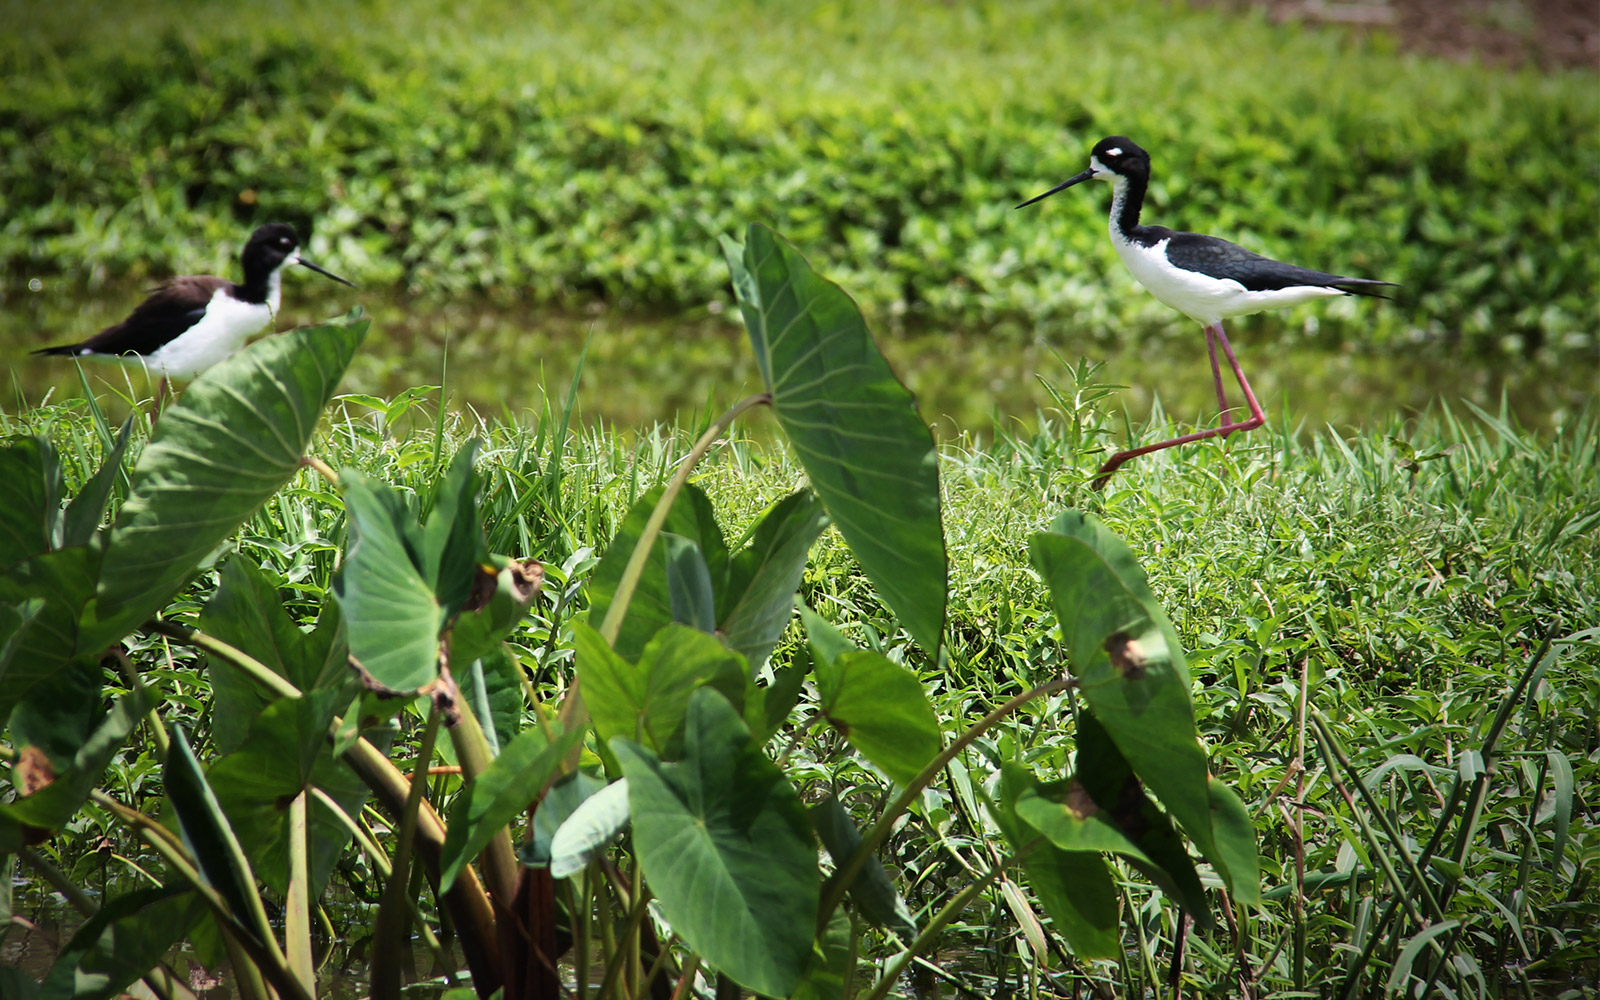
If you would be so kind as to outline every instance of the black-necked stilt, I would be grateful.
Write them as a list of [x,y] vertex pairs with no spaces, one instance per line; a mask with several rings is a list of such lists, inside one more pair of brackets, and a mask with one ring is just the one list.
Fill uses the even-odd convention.
[[49,347],[31,352],[36,355],[98,356],[142,367],[164,378],[190,379],[236,352],[253,335],[268,327],[277,313],[281,295],[281,272],[286,265],[299,264],[350,287],[355,285],[299,255],[299,238],[292,227],[283,223],[267,223],[254,231],[240,255],[244,279],[241,285],[216,276],[178,276],[159,286],[122,321],[79,343]]
[[1150,176],[1150,158],[1147,152],[1122,135],[1102,139],[1092,149],[1089,168],[1059,185],[1017,206],[1024,207],[1088,179],[1110,181],[1114,192],[1109,224],[1111,243],[1134,278],[1163,303],[1202,323],[1205,331],[1217,398],[1226,420],[1229,408],[1216,355],[1216,341],[1220,343],[1251,411],[1248,419],[1115,454],[1101,467],[1092,487],[1099,490],[1120,465],[1136,456],[1194,441],[1254,429],[1266,419],[1237,361],[1222,325],[1222,319],[1297,304],[1328,296],[1352,294],[1387,298],[1376,289],[1395,286],[1390,282],[1338,276],[1268,259],[1220,238],[1138,224]]

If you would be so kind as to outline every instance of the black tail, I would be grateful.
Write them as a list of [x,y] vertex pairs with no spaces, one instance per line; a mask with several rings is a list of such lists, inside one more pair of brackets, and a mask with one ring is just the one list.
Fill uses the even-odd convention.
[[78,354],[81,345],[75,344],[65,344],[34,350],[29,353],[35,356],[73,356]]
[[1395,283],[1371,279],[1345,278],[1329,284],[1349,294],[1378,298],[1393,301],[1400,301],[1394,296],[1386,294],[1376,289],[1383,288],[1398,288],[1403,287]]

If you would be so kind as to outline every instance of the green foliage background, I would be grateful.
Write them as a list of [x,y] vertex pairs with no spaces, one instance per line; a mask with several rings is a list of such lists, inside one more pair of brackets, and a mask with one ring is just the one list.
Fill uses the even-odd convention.
[[571,306],[601,299],[635,310],[680,310],[730,298],[715,239],[754,219],[782,230],[883,320],[1074,336],[1189,331],[1186,323],[1134,288],[1104,243],[1104,190],[1080,191],[1019,214],[1011,206],[1082,168],[1090,144],[1105,133],[1129,134],[1155,154],[1152,219],[1220,234],[1272,256],[1406,285],[1407,304],[1377,311],[1341,301],[1317,310],[1317,327],[1328,340],[1437,340],[1490,354],[1519,348],[1592,359],[1600,314],[1594,223],[1600,212],[1600,111],[1594,73],[1520,74],[1396,54],[1391,40],[1270,26],[1262,20],[1154,2],[783,4],[690,0],[676,4],[403,0],[234,6],[199,3],[9,3],[0,56],[0,281],[14,291],[32,275],[89,272],[95,282],[161,276],[208,259],[224,270],[245,226],[280,217],[314,229],[316,258],[376,289],[394,286],[427,300],[481,293],[499,301]]

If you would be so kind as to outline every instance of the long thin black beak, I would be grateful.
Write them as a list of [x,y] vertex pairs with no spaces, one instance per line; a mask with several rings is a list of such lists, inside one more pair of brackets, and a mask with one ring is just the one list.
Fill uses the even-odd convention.
[[1095,170],[1091,167],[1053,188],[1016,206],[1018,209],[1030,205],[1083,181],[1091,179],[1095,176]]
[[306,267],[313,271],[353,288],[359,288],[354,283],[333,273],[301,256],[296,255],[296,262],[301,265]]

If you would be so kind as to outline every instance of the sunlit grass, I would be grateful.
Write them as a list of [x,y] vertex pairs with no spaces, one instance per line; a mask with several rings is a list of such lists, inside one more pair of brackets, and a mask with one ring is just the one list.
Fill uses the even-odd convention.
[[[1140,459],[1118,474],[1104,495],[1087,490],[1101,451],[1127,432],[1096,409],[1101,373],[1082,365],[1055,386],[1060,405],[1037,416],[1037,429],[985,444],[955,441],[944,447],[943,474],[952,587],[948,653],[937,665],[911,647],[831,531],[816,545],[802,590],[808,602],[864,643],[910,659],[951,729],[1062,668],[1053,611],[1026,558],[1025,539],[1068,505],[1095,511],[1131,544],[1188,648],[1198,719],[1217,774],[1250,804],[1261,840],[1267,904],[1241,917],[1240,953],[1264,996],[1333,988],[1358,951],[1373,943],[1380,980],[1415,925],[1375,926],[1393,893],[1377,863],[1389,820],[1413,856],[1440,831],[1434,854],[1453,887],[1444,911],[1469,929],[1465,947],[1492,982],[1547,984],[1592,971],[1596,938],[1586,899],[1600,843],[1584,809],[1595,782],[1596,722],[1600,717],[1600,572],[1600,427],[1589,409],[1550,435],[1531,436],[1503,414],[1438,412],[1357,435],[1260,433]],[[493,550],[543,559],[567,607],[539,606],[514,641],[549,696],[570,672],[570,614],[581,611],[580,584],[633,499],[671,473],[700,428],[692,424],[614,431],[562,426],[566,388],[547,390],[539,419],[519,424],[438,407],[437,393],[336,403],[314,451],[332,466],[365,470],[425,499],[460,442],[480,437],[483,511]],[[1004,759],[1022,759],[1047,776],[1070,766],[1069,708],[1061,698],[1035,706],[974,745],[951,782],[929,793],[885,854],[904,874],[912,907],[939,908],[986,859],[979,792]],[[310,619],[323,602],[344,534],[342,504],[332,487],[307,470],[248,524],[236,543],[301,600],[295,612]],[[696,473],[732,536],[802,478],[788,452],[758,430],[733,434]],[[948,934],[949,975],[979,991],[1017,983],[1016,926],[996,894]],[[1134,995],[1164,975],[1176,926],[1146,881],[1127,872],[1128,962],[1093,974]],[[827,735],[782,738],[795,774],[865,808],[884,792],[882,780]],[[66,457],[68,480],[93,467],[101,432],[79,401],[4,416],[7,432],[48,431]],[[1500,704],[1547,638],[1554,641],[1533,685],[1513,703],[1492,771],[1470,811],[1449,796],[1464,753],[1479,747]],[[1234,942],[1222,931],[1193,941],[1185,972],[1197,995],[1237,996]],[[1343,798],[1355,780],[1366,780],[1380,808]],[[1334,744],[1318,739],[1313,716],[1326,716]],[[1132,429],[1144,441],[1170,431],[1155,424]],[[776,656],[793,654],[792,633]]]

